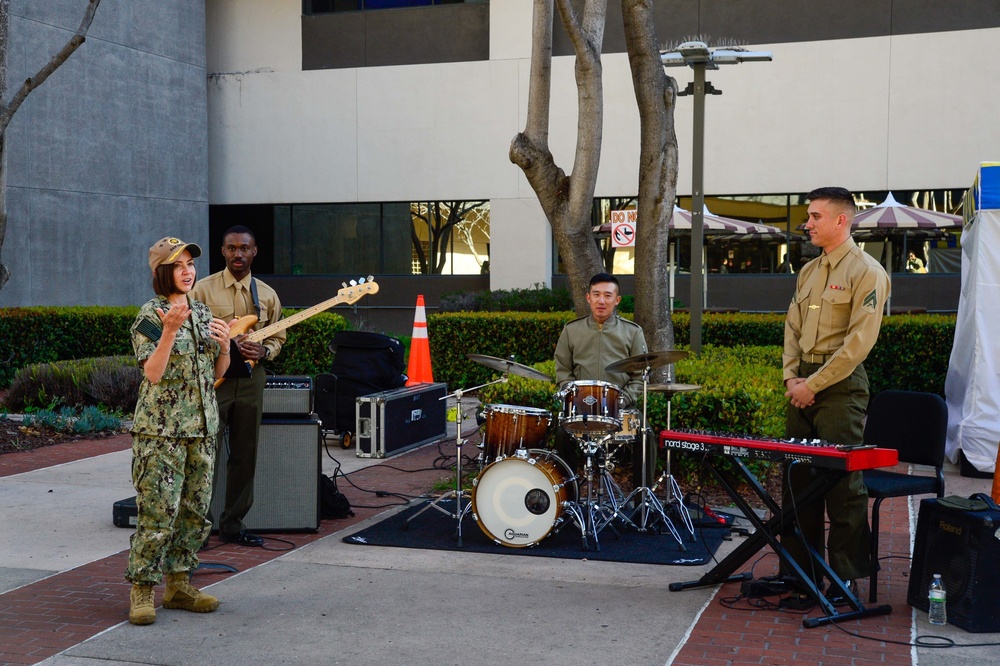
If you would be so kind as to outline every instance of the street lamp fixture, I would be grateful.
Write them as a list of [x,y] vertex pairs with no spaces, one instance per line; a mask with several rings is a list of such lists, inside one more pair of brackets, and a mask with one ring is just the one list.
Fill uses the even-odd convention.
[[737,48],[725,48],[711,49],[704,42],[690,41],[682,44],[673,51],[661,52],[661,61],[664,67],[690,66],[694,72],[694,82],[685,93],[694,95],[694,117],[692,141],[693,170],[692,185],[691,276],[690,305],[690,349],[697,354],[701,351],[702,316],[704,304],[703,242],[704,206],[704,138],[705,94],[721,94],[720,90],[714,88],[705,79],[705,70],[717,70],[719,66],[754,61],[772,61],[771,53],[748,51]]

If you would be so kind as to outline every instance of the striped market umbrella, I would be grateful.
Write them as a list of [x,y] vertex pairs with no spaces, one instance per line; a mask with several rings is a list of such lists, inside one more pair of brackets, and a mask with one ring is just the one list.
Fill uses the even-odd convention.
[[[788,234],[780,228],[760,223],[754,223],[715,215],[710,212],[706,205],[703,209],[703,233],[708,238],[733,241],[738,240],[758,240],[764,242],[769,242],[802,239],[795,234]],[[691,234],[693,213],[675,205],[668,226],[671,238]],[[675,241],[670,241],[669,293],[671,303],[674,292],[675,258],[676,247]],[[607,238],[611,231],[611,224],[603,224],[592,228],[596,238]],[[703,280],[703,302],[707,305],[707,288],[708,280]]]
[[962,216],[918,208],[898,203],[890,192],[885,201],[869,209],[857,213],[852,224],[852,233],[856,235],[864,232],[885,235],[896,232],[960,229],[963,225]]
[[[755,223],[714,215],[705,207],[703,211],[703,233],[708,236],[724,236],[728,239],[735,240],[741,238],[760,240],[784,240],[789,236],[780,228],[760,223]],[[673,235],[683,235],[690,234],[692,227],[692,213],[675,205],[668,227]],[[611,224],[602,224],[593,228],[595,235],[599,238],[607,237],[611,230]]]

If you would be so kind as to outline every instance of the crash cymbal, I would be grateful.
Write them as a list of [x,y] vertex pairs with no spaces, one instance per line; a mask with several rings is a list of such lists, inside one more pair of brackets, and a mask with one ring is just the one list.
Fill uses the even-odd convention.
[[689,353],[685,351],[670,350],[666,351],[654,352],[632,356],[611,364],[606,367],[606,372],[639,372],[645,370],[647,367],[654,368],[674,363],[687,357]]
[[553,378],[531,367],[509,360],[485,355],[475,354],[467,354],[467,358],[475,362],[490,368],[501,371],[506,374],[512,374],[526,378],[552,382]]
[[669,399],[669,397],[677,393],[694,391],[701,389],[700,385],[676,383],[665,383],[663,384],[650,384],[646,387],[649,392],[665,393]]

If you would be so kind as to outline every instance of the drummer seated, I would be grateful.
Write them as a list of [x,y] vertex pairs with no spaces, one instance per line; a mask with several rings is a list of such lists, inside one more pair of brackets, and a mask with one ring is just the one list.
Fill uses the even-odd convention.
[[[580,417],[580,422],[570,422],[582,427],[584,409],[601,409],[600,418],[617,422],[616,431],[620,428],[619,408],[633,406],[642,388],[642,374],[638,372],[608,372],[608,366],[618,361],[645,353],[647,349],[642,329],[632,321],[619,317],[616,310],[621,300],[619,280],[609,273],[598,273],[591,278],[586,295],[590,313],[567,323],[562,330],[555,350],[556,380],[561,389],[569,389],[574,382],[602,382],[609,386],[596,387],[592,384],[577,387],[572,393],[573,418]],[[574,470],[580,462],[578,446],[572,438],[580,439],[579,431],[570,436],[562,427],[557,432],[557,449]],[[641,451],[632,458],[641,462]],[[641,466],[636,481],[642,481]],[[611,399],[612,388],[619,394]],[[647,468],[647,477],[651,476],[651,470]],[[564,404],[564,417],[568,407]]]

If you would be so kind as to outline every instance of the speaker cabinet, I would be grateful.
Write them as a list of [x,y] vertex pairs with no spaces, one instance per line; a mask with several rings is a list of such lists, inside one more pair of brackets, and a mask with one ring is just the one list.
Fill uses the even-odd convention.
[[1000,559],[1000,512],[995,510],[967,511],[942,505],[937,499],[923,499],[920,504],[907,599],[910,605],[926,612],[928,608],[928,589],[934,573],[941,574],[947,594],[947,614],[949,623],[971,632],[1000,632],[1000,577],[997,573],[997,563]]
[[[259,434],[254,490],[254,502],[244,521],[247,529],[256,532],[318,531],[320,523],[319,479],[321,470],[321,443],[320,422],[314,417],[298,419],[263,419]],[[226,482],[224,470],[228,459],[228,448],[225,440],[220,443],[218,469],[222,471],[215,478],[211,507],[213,530],[217,530],[224,503]]]

